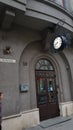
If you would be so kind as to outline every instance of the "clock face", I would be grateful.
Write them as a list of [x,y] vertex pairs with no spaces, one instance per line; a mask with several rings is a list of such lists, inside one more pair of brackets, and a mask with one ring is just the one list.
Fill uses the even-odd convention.
[[53,44],[55,49],[59,49],[61,47],[62,43],[62,38],[61,37],[57,37],[57,39],[56,37]]

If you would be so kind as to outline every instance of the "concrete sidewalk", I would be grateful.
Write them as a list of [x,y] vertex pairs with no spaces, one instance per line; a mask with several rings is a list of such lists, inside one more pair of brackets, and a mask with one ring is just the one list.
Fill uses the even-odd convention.
[[58,117],[50,119],[40,122],[40,124],[34,127],[23,129],[24,130],[73,130],[73,116],[68,116],[70,117]]

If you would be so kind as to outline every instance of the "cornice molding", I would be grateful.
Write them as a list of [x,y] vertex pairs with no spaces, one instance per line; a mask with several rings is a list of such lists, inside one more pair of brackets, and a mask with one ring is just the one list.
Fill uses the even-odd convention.
[[73,14],[70,12],[65,8],[55,2],[48,0],[35,0],[41,2],[45,4],[50,5],[55,8],[62,11],[64,13],[70,17],[73,18]]

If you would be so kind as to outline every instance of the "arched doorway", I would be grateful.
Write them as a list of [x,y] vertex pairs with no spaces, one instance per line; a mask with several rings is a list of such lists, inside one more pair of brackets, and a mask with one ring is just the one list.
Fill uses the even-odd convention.
[[37,105],[38,109],[39,107],[40,116],[40,120],[43,120],[51,118],[57,116],[59,116],[59,111],[58,98],[58,94],[56,84],[56,79],[55,70],[52,64],[49,60],[45,59],[40,59],[36,64],[35,69],[36,85],[36,89]]

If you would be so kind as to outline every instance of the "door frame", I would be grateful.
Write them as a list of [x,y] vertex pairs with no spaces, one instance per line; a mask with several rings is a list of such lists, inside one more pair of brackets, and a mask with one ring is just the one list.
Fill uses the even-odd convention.
[[[48,119],[48,118],[52,117],[59,116],[59,112],[60,112],[59,110],[59,106],[57,92],[56,81],[55,77],[56,78],[55,74],[55,70],[52,63],[51,64],[50,60],[43,58],[41,59],[39,59],[36,64],[35,75],[36,79],[35,77],[36,81],[35,80],[36,84],[36,93],[37,103],[37,107],[39,107],[40,115],[40,120]],[[40,95],[40,99],[43,98],[46,100],[45,104],[44,102],[41,104],[39,104],[39,101],[38,98],[39,100],[38,95],[39,97],[38,87],[39,87],[37,83],[39,83],[37,82],[41,80],[37,80],[39,79],[37,78],[42,79],[42,83],[44,78],[46,82],[45,86],[46,84],[45,88],[46,86],[45,91],[46,91],[45,98],[44,98],[45,97],[41,95],[41,92]],[[48,79],[52,81],[52,87],[55,87],[50,89],[53,89],[49,92],[48,90],[48,86],[49,87],[47,83]],[[44,69],[48,69],[46,70],[48,71],[39,69],[40,67],[48,67],[46,68]],[[43,61],[45,63],[50,63],[46,65],[44,63],[43,65]],[[53,112],[53,106],[55,108]],[[38,70],[37,71],[37,67],[39,67]],[[52,97],[51,98],[49,101],[50,96]],[[49,67],[47,66],[51,67],[52,68],[47,68]],[[47,110],[50,109],[50,112]],[[49,96],[49,93],[51,95]],[[45,76],[44,74],[45,71]],[[53,100],[52,98],[53,96]],[[51,110],[50,108],[51,106]],[[46,112],[45,110],[46,108]],[[51,70],[48,70],[49,69]]]

